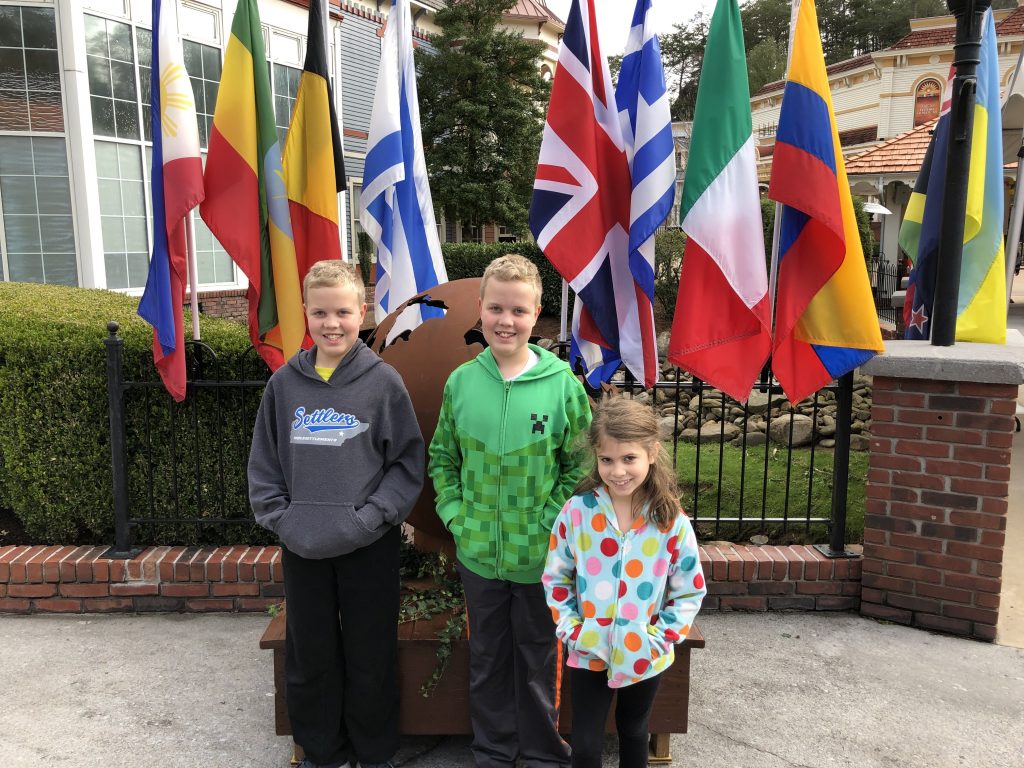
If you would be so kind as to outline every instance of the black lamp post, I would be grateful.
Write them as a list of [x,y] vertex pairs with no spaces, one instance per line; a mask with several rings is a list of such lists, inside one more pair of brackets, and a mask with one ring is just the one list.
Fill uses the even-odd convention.
[[983,14],[991,7],[991,0],[947,0],[947,4],[956,21],[954,52],[955,75],[952,88],[950,138],[946,159],[946,183],[943,200],[936,282],[931,322],[931,344],[938,346],[952,346],[955,338],[971,147],[977,84],[977,69],[980,59]]

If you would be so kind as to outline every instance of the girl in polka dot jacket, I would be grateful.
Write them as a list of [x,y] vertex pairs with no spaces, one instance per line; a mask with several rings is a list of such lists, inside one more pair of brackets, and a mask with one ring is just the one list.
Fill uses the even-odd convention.
[[674,661],[674,645],[684,640],[706,594],[695,535],[688,519],[679,509],[678,493],[671,469],[663,458],[656,416],[650,408],[618,396],[605,401],[595,413],[588,439],[596,456],[595,467],[555,519],[543,581],[559,639],[567,646],[572,698],[572,765],[576,768],[600,767],[605,723],[613,693],[617,691],[616,714],[621,768],[647,766],[649,718],[661,673]]

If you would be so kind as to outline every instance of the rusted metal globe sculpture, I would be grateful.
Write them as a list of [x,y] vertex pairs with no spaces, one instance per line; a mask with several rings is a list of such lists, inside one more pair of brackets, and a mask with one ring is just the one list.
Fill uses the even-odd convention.
[[[436,428],[444,386],[451,372],[483,350],[482,336],[475,328],[479,321],[480,278],[469,278],[442,284],[411,298],[383,320],[367,340],[367,345],[401,375],[409,392],[421,432],[428,446]],[[432,482],[427,476],[422,492],[406,522],[415,530],[414,541],[417,548],[426,551],[451,550],[452,537],[437,516],[434,503],[435,493]],[[447,309],[444,317],[427,320],[410,332],[403,333],[387,344],[387,337],[405,308],[411,305],[424,302]]]

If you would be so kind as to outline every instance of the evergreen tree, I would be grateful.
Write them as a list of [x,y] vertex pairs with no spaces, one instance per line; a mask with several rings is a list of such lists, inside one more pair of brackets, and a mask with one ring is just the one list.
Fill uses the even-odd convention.
[[424,149],[434,204],[449,219],[477,225],[494,222],[510,227],[517,233],[526,233],[528,212],[550,86],[539,74],[539,58],[545,44],[499,28],[503,13],[514,5],[514,0],[453,0],[435,16],[442,33],[432,40],[436,54],[417,51],[418,82]]

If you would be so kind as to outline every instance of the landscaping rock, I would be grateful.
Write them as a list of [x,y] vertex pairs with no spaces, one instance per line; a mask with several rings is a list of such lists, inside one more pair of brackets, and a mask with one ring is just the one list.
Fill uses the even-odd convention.
[[810,444],[813,433],[813,420],[808,416],[797,414],[791,417],[787,416],[775,419],[771,422],[769,430],[770,439],[776,443],[787,444],[790,439],[790,419],[792,419],[792,447],[800,447]]

